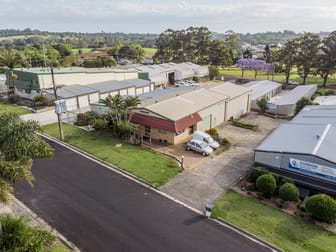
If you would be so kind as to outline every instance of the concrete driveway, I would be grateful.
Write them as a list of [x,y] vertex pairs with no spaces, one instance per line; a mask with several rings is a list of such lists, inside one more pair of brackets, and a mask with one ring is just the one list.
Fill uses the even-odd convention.
[[[231,149],[219,155],[206,158],[199,157],[202,161],[197,163],[192,169],[187,169],[182,173],[179,174],[160,189],[178,199],[202,211],[206,203],[213,203],[228,189],[243,177],[248,171],[253,164],[254,150],[255,146],[259,144],[272,130],[276,128],[282,123],[287,122],[286,120],[275,119],[259,115],[256,113],[251,113],[240,120],[253,123],[259,125],[259,129],[255,132],[228,124],[218,127],[218,131],[222,137],[228,138],[234,146]],[[188,163],[188,156],[185,156],[185,162]]]

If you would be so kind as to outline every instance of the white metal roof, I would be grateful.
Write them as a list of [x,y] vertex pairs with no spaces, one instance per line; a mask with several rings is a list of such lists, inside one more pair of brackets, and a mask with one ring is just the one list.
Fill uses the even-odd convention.
[[249,88],[244,87],[241,85],[234,84],[229,82],[224,82],[226,83],[223,83],[214,87],[212,87],[210,86],[209,90],[228,96],[230,99],[241,96],[242,95],[251,92],[251,89]]
[[277,105],[293,105],[303,97],[311,97],[317,89],[317,85],[313,84],[314,85],[300,85],[288,92],[284,95],[280,97],[275,97],[271,99],[270,103]]
[[319,96],[314,99],[314,103],[318,103],[320,105],[336,105],[336,95],[331,95],[333,96]]
[[255,81],[251,81],[245,84],[240,85],[247,88],[249,88],[252,90],[251,97],[252,100],[257,100],[264,96],[270,92],[279,88],[282,86],[280,83],[275,82],[267,80],[259,80]]
[[291,123],[287,124],[283,124],[275,130],[259,145],[254,149],[257,151],[262,151],[271,152],[307,154],[317,156],[330,161],[336,163],[336,157],[335,153],[336,145],[336,126],[329,124],[298,124]]
[[[94,93],[99,93],[99,90],[98,90],[87,85],[69,85],[71,86],[66,86],[59,88],[58,87],[56,91],[58,97],[65,99],[79,96],[86,95]],[[45,92],[51,95],[54,95],[54,91],[51,89],[46,89]]]
[[173,98],[172,98],[147,106],[146,109],[161,115],[172,120],[177,120],[194,113],[202,110],[221,101],[225,101],[228,97],[219,93],[214,92],[202,88]]

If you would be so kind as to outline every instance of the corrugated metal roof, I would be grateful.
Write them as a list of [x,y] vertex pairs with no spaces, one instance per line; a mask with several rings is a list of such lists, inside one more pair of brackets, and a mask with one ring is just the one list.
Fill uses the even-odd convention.
[[228,99],[228,97],[222,94],[202,88],[191,92],[154,104],[145,107],[149,110],[175,121],[179,119],[199,111],[212,105],[217,103]]
[[294,153],[314,155],[330,161],[336,163],[336,156],[334,151],[336,148],[336,126],[329,124],[298,124],[291,123],[287,124],[284,124],[280,126],[274,131],[259,145],[255,149],[256,151],[279,152]]
[[107,81],[105,82],[101,82],[87,85],[88,87],[99,90],[101,94],[102,93],[111,92],[129,88],[132,87],[134,87],[134,84],[129,83],[125,83],[118,81]]
[[329,123],[335,125],[336,125],[336,105],[314,105],[312,106],[306,106],[293,118],[291,122],[294,123],[308,124],[321,123]]
[[318,103],[320,105],[336,105],[336,95],[331,95],[333,96],[319,96],[314,99],[314,103]]
[[317,89],[317,85],[313,85],[300,85],[288,92],[284,95],[280,97],[275,97],[271,99],[270,103],[277,105],[293,105],[303,97],[311,97],[313,94]]
[[273,90],[275,90],[281,87],[283,85],[281,84],[276,82],[265,80],[258,81],[260,80],[256,81],[251,81],[245,84],[240,85],[247,88],[249,88],[252,90],[251,97],[252,100],[256,100],[264,96]]
[[197,87],[185,86],[186,87],[180,86],[182,87],[177,87],[162,89],[157,89],[153,91],[144,93],[139,95],[138,96],[140,100],[143,100],[155,98],[159,98],[165,96],[170,95],[174,96],[183,94],[184,93],[192,91],[196,89],[197,89]]
[[[54,68],[54,72],[55,74],[76,73],[105,73],[110,72],[117,73],[121,72],[122,73],[132,72],[136,72],[135,70],[129,69],[111,68],[109,67],[103,68],[94,68],[74,67],[68,67],[66,68]],[[18,71],[27,72],[38,74],[50,74],[50,68],[43,68],[37,67],[35,68],[15,68],[14,70]]]
[[132,84],[136,87],[139,88],[137,87],[141,87],[150,86],[151,82],[151,81],[140,79],[126,79],[128,80],[119,81],[122,83],[127,83]]
[[210,86],[209,90],[212,91],[217,92],[224,95],[228,96],[231,99],[237,97],[252,91],[251,90],[250,88],[242,87],[244,86],[234,84],[229,82],[225,82],[225,83],[217,85],[218,86],[212,87]]
[[[57,96],[64,99],[70,98],[78,96],[86,95],[94,93],[99,93],[99,90],[87,86],[79,85],[73,85],[69,86],[65,86],[60,88],[57,88],[56,93],[57,91]],[[54,93],[52,89],[47,89],[44,91],[48,93],[51,95],[55,94]]]

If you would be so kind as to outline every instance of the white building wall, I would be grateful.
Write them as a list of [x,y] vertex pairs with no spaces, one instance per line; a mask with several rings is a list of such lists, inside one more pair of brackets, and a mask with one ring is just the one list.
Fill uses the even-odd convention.
[[91,103],[95,103],[99,101],[99,93],[93,93],[95,94],[90,94],[89,97],[89,102]]
[[249,112],[250,105],[249,102],[249,93],[247,93],[245,94],[240,96],[229,100],[227,103],[226,120],[228,120],[231,118],[238,119],[240,116]]
[[78,104],[79,108],[83,108],[89,106],[89,99],[88,95],[83,95],[85,96],[78,96]]
[[132,88],[128,88],[127,92],[129,96],[130,95],[135,95],[136,91],[135,93],[135,89],[133,86]]

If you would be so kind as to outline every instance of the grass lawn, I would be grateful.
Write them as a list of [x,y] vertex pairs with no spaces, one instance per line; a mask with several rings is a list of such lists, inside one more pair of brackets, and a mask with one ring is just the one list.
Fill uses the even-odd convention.
[[64,245],[57,245],[53,247],[48,250],[48,252],[70,252],[69,248],[68,250]]
[[[174,160],[166,156],[144,148],[124,143],[110,136],[97,137],[94,132],[88,132],[67,124],[63,124],[64,135],[66,142],[79,148],[107,162],[117,166],[122,169],[131,173],[138,177],[143,179],[154,186],[160,186],[164,184],[178,173],[179,173],[179,168]],[[44,132],[54,137],[58,138],[59,136],[57,123],[43,126]]]
[[[241,70],[240,68],[232,67],[228,67],[226,68],[220,68],[220,74],[224,75],[233,76],[241,76]],[[323,83],[323,79],[319,76],[309,75],[306,80],[307,84],[317,84],[321,85]],[[302,83],[302,78],[300,78],[296,71],[293,71],[290,77],[290,80],[295,81],[299,82],[297,83]],[[274,77],[274,81],[283,82],[285,82],[285,74],[283,73],[276,73]],[[244,75],[245,78],[254,78],[254,71],[245,70]],[[327,84],[336,84],[336,78],[335,76],[331,76],[328,80]],[[257,78],[258,79],[267,79],[267,74],[263,73],[258,73]],[[269,76],[269,80],[272,80],[272,76],[270,74]]]
[[233,191],[228,191],[216,204],[214,208],[212,217],[215,218],[220,217],[231,223],[260,237],[281,248],[285,251],[302,251],[327,252],[336,251],[336,235],[315,226],[311,223],[303,221],[292,216],[286,214],[278,210],[265,205],[255,200],[239,194]]
[[79,48],[75,49],[71,49],[73,54],[79,54],[79,49],[80,51],[81,49],[82,53],[87,53],[93,50],[91,49],[93,48]]
[[152,56],[156,53],[157,49],[155,48],[143,48],[145,52],[145,57],[154,57]]
[[19,115],[28,114],[33,112],[25,108],[23,108],[19,106],[10,104],[2,103],[0,101],[0,113],[9,112],[13,112],[18,114]]

